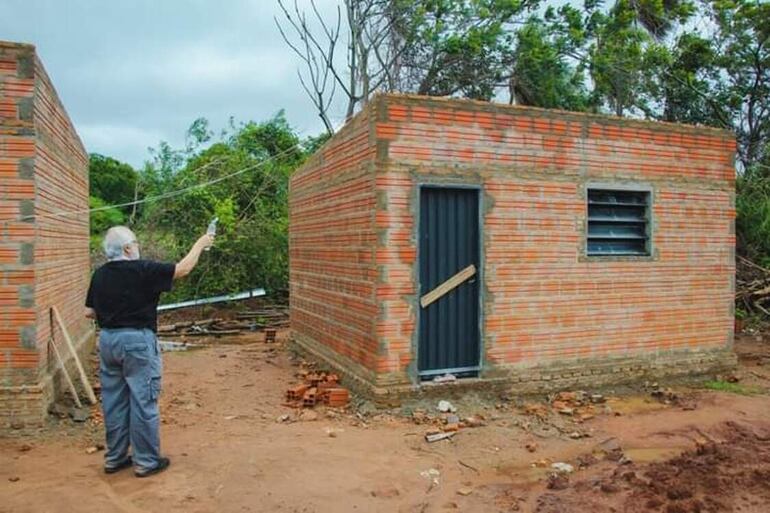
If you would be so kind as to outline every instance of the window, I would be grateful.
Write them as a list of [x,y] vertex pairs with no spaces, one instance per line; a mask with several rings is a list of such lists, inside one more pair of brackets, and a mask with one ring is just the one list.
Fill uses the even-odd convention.
[[648,233],[650,192],[646,191],[630,190],[594,189],[588,188],[588,221],[587,244],[586,248],[588,256],[615,255],[626,255],[645,256],[650,254]]

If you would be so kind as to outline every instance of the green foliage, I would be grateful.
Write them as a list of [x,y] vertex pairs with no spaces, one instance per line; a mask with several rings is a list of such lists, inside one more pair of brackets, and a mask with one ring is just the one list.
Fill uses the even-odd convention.
[[[135,229],[143,241],[144,256],[169,261],[179,261],[205,229],[212,217],[219,217],[216,245],[201,258],[199,265],[191,275],[177,284],[168,301],[264,287],[270,290],[286,290],[288,281],[288,180],[290,175],[326,137],[301,142],[281,112],[272,119],[261,123],[248,122],[234,127],[219,140],[204,149],[181,152],[165,147],[154,154],[168,157],[157,158],[146,166],[142,176],[152,181],[152,187],[162,193],[192,187],[187,193],[170,197],[147,208]],[[198,119],[189,132],[207,125]],[[212,181],[216,182],[204,187],[195,185]],[[173,160],[184,153],[184,162]]]
[[658,61],[653,63],[659,71],[647,82],[650,96],[663,99],[663,111],[659,118],[665,121],[707,125],[717,127],[724,127],[724,117],[719,103],[715,102],[713,94],[702,94],[711,90],[720,72],[715,68],[716,54],[709,41],[695,33],[684,33],[677,39],[671,52],[662,51],[656,56]]
[[402,36],[408,42],[405,46],[403,60],[411,70],[407,87],[420,94],[433,95],[452,95],[475,99],[490,100],[494,95],[496,89],[510,73],[511,54],[514,38],[507,26],[538,3],[513,0],[424,0],[412,2],[397,1],[396,5],[405,12],[410,21]]
[[89,196],[89,209],[99,209],[90,213],[90,244],[92,252],[98,252],[105,232],[112,226],[121,225],[125,224],[125,217],[121,210],[114,208],[108,208],[108,204],[99,197]]
[[738,177],[737,184],[736,207],[736,222],[737,244],[738,251],[759,264],[765,266],[770,263],[770,177],[761,172],[748,172]]
[[110,205],[127,203],[133,201],[138,178],[137,172],[129,165],[99,154],[94,153],[90,155],[89,164],[90,196],[98,198]]
[[[716,63],[720,72],[719,79],[714,86],[716,93],[715,103],[720,106],[723,118],[735,129],[739,144],[739,158],[745,169],[749,169],[761,162],[770,160],[768,152],[770,137],[770,3],[748,0],[716,0],[711,2],[709,14],[716,24],[716,31],[711,39],[717,55]],[[769,174],[768,169],[764,167],[764,173]]]
[[[532,18],[516,33],[517,45],[513,54],[514,60],[511,89],[518,103],[546,108],[557,108],[566,110],[581,111],[586,109],[588,100],[584,85],[584,78],[582,68],[575,68],[568,62],[566,54],[570,47],[570,38],[553,33],[549,34],[548,28],[538,18]],[[576,11],[566,5],[561,11],[568,23],[580,22],[580,20],[570,20],[570,15]],[[574,30],[574,25],[558,28],[569,31]]]
[[91,233],[102,233],[112,226],[122,224],[126,221],[123,213],[118,209],[108,207],[106,202],[100,198],[94,196],[90,196],[89,201],[89,209],[101,209],[91,213],[90,219],[91,229]]
[[608,14],[595,13],[593,19],[596,29],[595,38],[589,48],[591,78],[594,84],[593,95],[593,103],[597,106],[605,106],[620,117],[628,110],[635,107],[645,113],[650,107],[644,102],[643,85],[647,66],[647,51],[653,48],[652,39],[648,32],[637,23],[637,12],[634,8],[635,4],[628,0],[618,0]]

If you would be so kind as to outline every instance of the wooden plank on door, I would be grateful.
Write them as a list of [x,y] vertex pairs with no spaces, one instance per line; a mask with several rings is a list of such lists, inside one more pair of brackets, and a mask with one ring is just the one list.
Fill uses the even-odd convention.
[[471,264],[445,281],[441,284],[421,297],[420,302],[422,307],[425,308],[451,291],[476,274],[476,269],[475,265]]

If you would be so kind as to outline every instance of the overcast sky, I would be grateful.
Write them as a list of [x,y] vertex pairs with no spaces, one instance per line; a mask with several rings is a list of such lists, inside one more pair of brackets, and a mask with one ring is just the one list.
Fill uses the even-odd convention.
[[[275,26],[273,17],[281,12],[274,0],[0,0],[0,39],[34,44],[52,80],[88,151],[112,156],[138,167],[148,158],[147,148],[164,139],[177,148],[183,145],[185,131],[198,116],[206,117],[217,131],[225,126],[230,115],[240,121],[268,119],[283,108],[291,125],[305,136],[319,133],[323,126],[297,80],[298,58],[286,47]],[[324,12],[334,13],[335,0],[318,0]],[[345,115],[341,108],[332,114],[339,119]]]

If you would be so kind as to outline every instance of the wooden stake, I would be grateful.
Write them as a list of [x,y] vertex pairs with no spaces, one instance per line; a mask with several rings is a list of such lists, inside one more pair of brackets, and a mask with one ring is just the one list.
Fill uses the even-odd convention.
[[80,376],[80,378],[91,404],[97,404],[97,400],[89,380],[88,379],[69,334],[56,306],[52,306],[51,308],[63,334],[65,340],[73,357]]
[[79,398],[76,390],[62,358],[56,345],[54,342],[53,338],[49,338],[49,343],[53,349],[60,366],[71,393],[78,408],[82,408],[82,404]]
[[420,302],[422,307],[425,308],[445,295],[468,279],[476,274],[476,270],[475,265],[472,264],[467,267],[448,279],[443,283],[421,297]]

